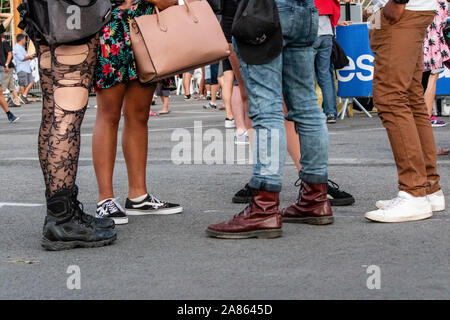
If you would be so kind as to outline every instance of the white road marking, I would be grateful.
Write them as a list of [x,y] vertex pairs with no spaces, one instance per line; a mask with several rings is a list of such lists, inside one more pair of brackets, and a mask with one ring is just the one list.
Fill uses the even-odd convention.
[[0,202],[0,208],[2,208],[4,206],[24,207],[37,207],[44,206],[44,204],[39,204],[25,203],[7,202]]
[[[149,129],[149,132],[159,132],[170,131],[180,129],[189,129],[202,128],[206,128],[217,127],[217,125],[202,125],[204,126],[199,127],[201,126],[182,127],[175,127],[160,129]],[[81,137],[92,137],[92,134],[81,134]]]

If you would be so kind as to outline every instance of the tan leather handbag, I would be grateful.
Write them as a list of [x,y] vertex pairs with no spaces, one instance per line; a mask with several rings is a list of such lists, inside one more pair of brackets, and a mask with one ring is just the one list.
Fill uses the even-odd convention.
[[201,0],[174,6],[168,8],[161,12],[156,8],[156,14],[140,16],[131,21],[130,36],[136,61],[139,80],[143,83],[148,83],[158,81],[168,77],[221,61],[230,55],[230,50],[220,25],[208,2]]

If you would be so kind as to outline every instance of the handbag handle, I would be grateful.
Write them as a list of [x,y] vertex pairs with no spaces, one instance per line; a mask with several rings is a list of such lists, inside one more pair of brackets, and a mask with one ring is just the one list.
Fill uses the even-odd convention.
[[[157,6],[154,6],[155,9],[157,17],[157,24],[161,31],[166,32],[167,32],[168,28],[166,24],[161,23],[160,14],[160,12]],[[194,14],[190,5],[187,0],[184,1],[184,7],[185,5],[188,14],[191,15],[194,23],[198,23],[199,21],[199,20],[195,14]]]

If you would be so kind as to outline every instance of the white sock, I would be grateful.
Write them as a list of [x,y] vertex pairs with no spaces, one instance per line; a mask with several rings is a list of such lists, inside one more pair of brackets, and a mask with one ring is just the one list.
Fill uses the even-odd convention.
[[136,198],[130,199],[132,202],[140,202],[144,200],[148,195],[149,194],[145,194],[141,196]]

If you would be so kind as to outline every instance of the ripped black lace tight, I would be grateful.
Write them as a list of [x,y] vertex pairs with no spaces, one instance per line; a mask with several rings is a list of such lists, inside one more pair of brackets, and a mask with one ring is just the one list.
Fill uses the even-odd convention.
[[41,44],[37,45],[39,58],[41,85],[43,93],[43,103],[42,120],[39,133],[38,144],[38,153],[47,191],[50,196],[63,189],[69,189],[73,187],[76,179],[80,149],[80,128],[86,109],[89,90],[93,76],[96,60],[98,40],[94,38],[85,44],[72,46],[62,45],[52,48]]

